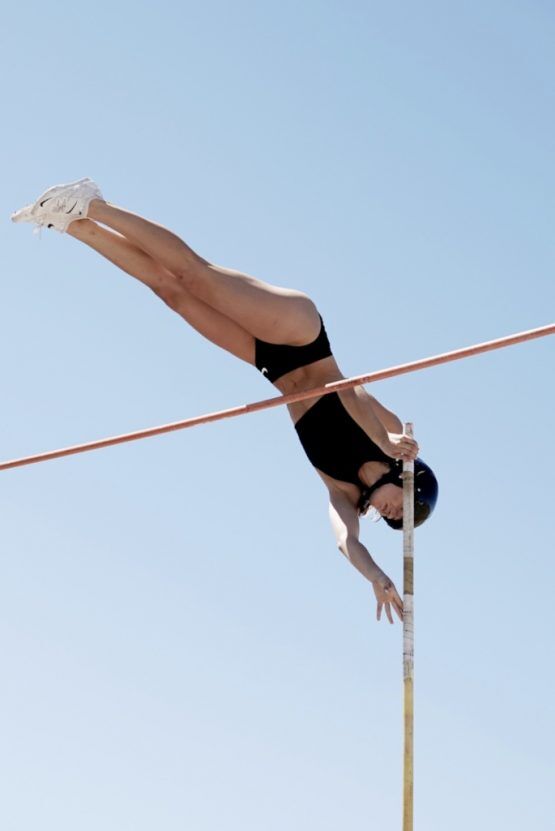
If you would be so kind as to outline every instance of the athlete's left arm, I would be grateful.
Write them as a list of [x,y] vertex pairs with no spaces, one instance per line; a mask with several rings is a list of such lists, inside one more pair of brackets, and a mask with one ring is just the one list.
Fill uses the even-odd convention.
[[355,394],[364,406],[370,406],[385,428],[390,433],[403,433],[403,425],[398,416],[388,409],[374,397],[367,393],[363,387],[358,387],[354,389]]
[[380,448],[387,455],[396,459],[415,459],[418,452],[418,445],[412,438],[401,436],[403,427],[399,418],[371,396],[361,387],[356,387],[352,389],[339,392],[341,400],[349,414],[364,431]]
[[393,624],[391,606],[402,621],[403,605],[395,587],[390,579],[375,562],[367,549],[359,539],[359,517],[357,508],[341,490],[328,486],[330,499],[329,510],[331,523],[335,535],[338,548],[355,568],[372,583],[377,602],[377,621],[381,618],[383,607],[389,620]]

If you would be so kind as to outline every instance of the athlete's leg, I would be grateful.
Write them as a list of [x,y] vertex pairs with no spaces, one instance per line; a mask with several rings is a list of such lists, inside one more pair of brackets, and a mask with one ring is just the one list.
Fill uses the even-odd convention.
[[87,219],[75,221],[69,225],[67,233],[88,245],[120,268],[152,289],[167,305],[178,313],[201,334],[217,345],[249,363],[254,364],[254,338],[237,323],[191,294],[177,279],[173,274],[124,237]]
[[149,255],[180,280],[183,286],[204,302],[236,321],[241,327],[256,337],[269,342],[297,345],[308,343],[317,337],[320,325],[318,313],[312,301],[301,292],[276,287],[239,272],[213,265],[199,256],[177,236],[165,228],[141,217],[95,198],[90,204],[88,214],[90,218],[115,230]]

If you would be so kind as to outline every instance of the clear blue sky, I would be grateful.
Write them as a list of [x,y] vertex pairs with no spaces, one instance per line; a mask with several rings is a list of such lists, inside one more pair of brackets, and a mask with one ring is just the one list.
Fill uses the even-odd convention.
[[[9,214],[52,184],[92,175],[108,198],[171,226],[207,258],[307,292],[318,302],[343,372],[356,374],[549,323],[553,316],[553,134],[555,12],[547,2],[394,3],[356,2],[208,3],[12,3],[4,10],[2,40],[2,359],[1,458],[6,458],[135,429],[269,396],[274,390],[253,370],[205,342],[144,289],[68,237],[10,225]],[[328,524],[325,491],[303,456],[284,410],[275,411],[0,475],[2,526],[0,598],[2,828],[6,831],[212,831],[399,830],[401,811],[401,627],[376,622],[372,589],[337,552]],[[416,830],[552,829],[553,669],[553,363],[555,340],[551,338],[376,385],[372,391],[405,420],[413,420],[423,455],[442,480],[437,514],[416,536]],[[381,525],[364,527],[363,539],[381,566],[401,584],[401,537]]]

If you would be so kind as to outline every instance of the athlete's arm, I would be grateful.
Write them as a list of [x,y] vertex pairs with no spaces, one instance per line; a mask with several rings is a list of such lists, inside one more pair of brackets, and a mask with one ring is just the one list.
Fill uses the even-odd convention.
[[358,571],[372,583],[377,601],[377,619],[380,620],[382,609],[385,605],[386,614],[390,623],[394,623],[391,611],[391,604],[401,620],[402,618],[402,602],[392,582],[374,561],[366,548],[359,540],[359,523],[358,510],[341,490],[330,489],[329,514],[337,545],[341,552]]
[[367,401],[388,432],[389,433],[403,433],[403,425],[398,416],[388,409],[373,396],[372,396],[362,387],[355,388],[355,393],[361,401]]
[[398,417],[382,405],[361,387],[356,387],[349,390],[340,391],[339,396],[347,411],[356,422],[385,454],[396,459],[415,459],[418,453],[418,446],[414,439],[402,435],[403,426]]

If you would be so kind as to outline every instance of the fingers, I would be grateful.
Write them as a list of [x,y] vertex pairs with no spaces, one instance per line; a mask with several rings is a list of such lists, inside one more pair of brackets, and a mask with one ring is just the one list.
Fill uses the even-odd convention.
[[403,621],[403,609],[402,604],[400,605],[393,601],[385,603],[386,615],[391,625],[394,621],[391,610],[392,605],[395,613],[401,622]]
[[391,601],[393,605],[394,609],[400,620],[403,620],[403,602],[399,595],[394,587],[392,587],[392,596]]
[[399,458],[405,460],[415,460],[419,451],[419,446],[415,440],[406,436],[400,438],[398,445]]
[[416,459],[418,455],[419,449],[418,445],[414,445],[409,447],[404,447],[402,451],[402,459],[412,460]]
[[376,616],[378,623],[381,619],[382,613],[384,607],[387,618],[392,625],[394,622],[391,606],[399,619],[403,622],[403,603],[394,585],[390,584],[389,586],[383,587],[377,596],[377,612]]
[[387,618],[392,625],[393,621],[391,612],[391,608],[390,601],[391,603],[390,590],[390,585],[385,585],[382,590],[384,597],[384,604]]
[[391,610],[391,604],[390,599],[387,595],[387,589],[384,589],[382,593],[386,596],[382,599],[378,599],[377,608],[377,621],[380,622],[382,614],[382,610],[385,608],[387,618],[392,625],[393,621]]
[[419,448],[402,448],[397,446],[393,457],[399,460],[404,461],[409,461],[414,460],[418,457]]

